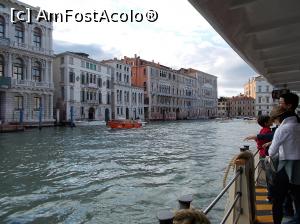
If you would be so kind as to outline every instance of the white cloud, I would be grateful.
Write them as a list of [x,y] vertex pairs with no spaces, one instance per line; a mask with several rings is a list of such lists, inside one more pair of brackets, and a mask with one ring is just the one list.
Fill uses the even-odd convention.
[[[146,22],[138,23],[76,23],[72,22],[64,23],[55,23],[53,32],[54,40],[60,43],[65,42],[79,46],[85,46],[82,50],[90,50],[92,46],[99,46],[99,52],[106,56],[113,52],[115,57],[133,56],[135,53],[148,60],[154,60],[172,68],[188,67],[192,67],[218,76],[219,95],[234,95],[239,93],[243,83],[247,81],[249,76],[253,75],[253,72],[211,27],[195,9],[187,1],[135,0],[84,0],[53,0],[49,1],[33,0],[22,0],[26,3],[34,6],[38,6],[50,12],[63,12],[68,9],[72,9],[76,12],[92,12],[95,10],[100,12],[105,9],[110,12],[128,12],[132,9],[138,12],[146,12],[151,9],[157,11],[159,16],[158,20],[153,23]],[[97,55],[94,50],[90,55]]]

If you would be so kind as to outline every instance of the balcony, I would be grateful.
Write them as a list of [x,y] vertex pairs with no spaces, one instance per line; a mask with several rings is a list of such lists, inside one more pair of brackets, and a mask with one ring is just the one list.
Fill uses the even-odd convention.
[[14,41],[13,43],[12,41],[12,45],[11,43],[12,47],[15,47],[21,49],[27,49],[27,45],[25,43],[21,43]]
[[98,88],[97,84],[92,83],[88,83],[87,85],[86,83],[86,87],[91,88],[96,88],[97,89]]
[[2,77],[1,75],[0,80],[0,88],[6,88],[7,89],[11,87],[11,78],[9,77]]
[[37,82],[30,80],[26,80],[12,79],[11,82],[12,86],[15,87],[21,87],[21,86],[25,87],[40,88],[51,88],[51,89],[53,88],[53,84],[52,83],[42,82]]

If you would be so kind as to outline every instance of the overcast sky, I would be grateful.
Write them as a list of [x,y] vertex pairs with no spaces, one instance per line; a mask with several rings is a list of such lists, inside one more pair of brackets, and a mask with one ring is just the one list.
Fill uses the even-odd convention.
[[87,13],[96,11],[100,13],[105,9],[109,13],[128,13],[131,9],[135,12],[145,13],[149,10],[155,10],[158,14],[158,20],[152,23],[145,20],[139,23],[137,22],[116,23],[102,22],[78,23],[74,22],[54,23],[54,31],[53,33],[55,54],[67,50],[74,51],[80,51],[89,53],[92,58],[99,60],[116,57],[120,59],[126,56],[134,57],[134,53],[147,60],[152,60],[176,69],[183,67],[187,68],[191,67],[218,76],[218,96],[230,96],[238,94],[243,91],[243,85],[251,77],[255,75],[254,71],[238,56],[191,5],[187,0],[150,0],[66,0],[21,0],[31,6],[38,6],[50,12],[65,12],[65,10],[73,10],[77,12]]

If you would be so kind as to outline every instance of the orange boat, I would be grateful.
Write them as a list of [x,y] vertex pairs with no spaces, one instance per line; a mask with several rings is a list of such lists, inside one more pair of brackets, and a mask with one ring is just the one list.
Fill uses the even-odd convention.
[[110,128],[115,129],[127,129],[136,128],[140,128],[142,127],[142,123],[137,121],[131,120],[109,120],[107,124]]

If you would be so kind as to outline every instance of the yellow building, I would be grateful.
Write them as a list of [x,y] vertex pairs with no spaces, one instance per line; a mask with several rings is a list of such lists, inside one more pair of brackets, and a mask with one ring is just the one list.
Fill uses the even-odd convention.
[[245,85],[244,83],[244,95],[256,99],[256,77],[254,77],[250,79],[249,80]]

